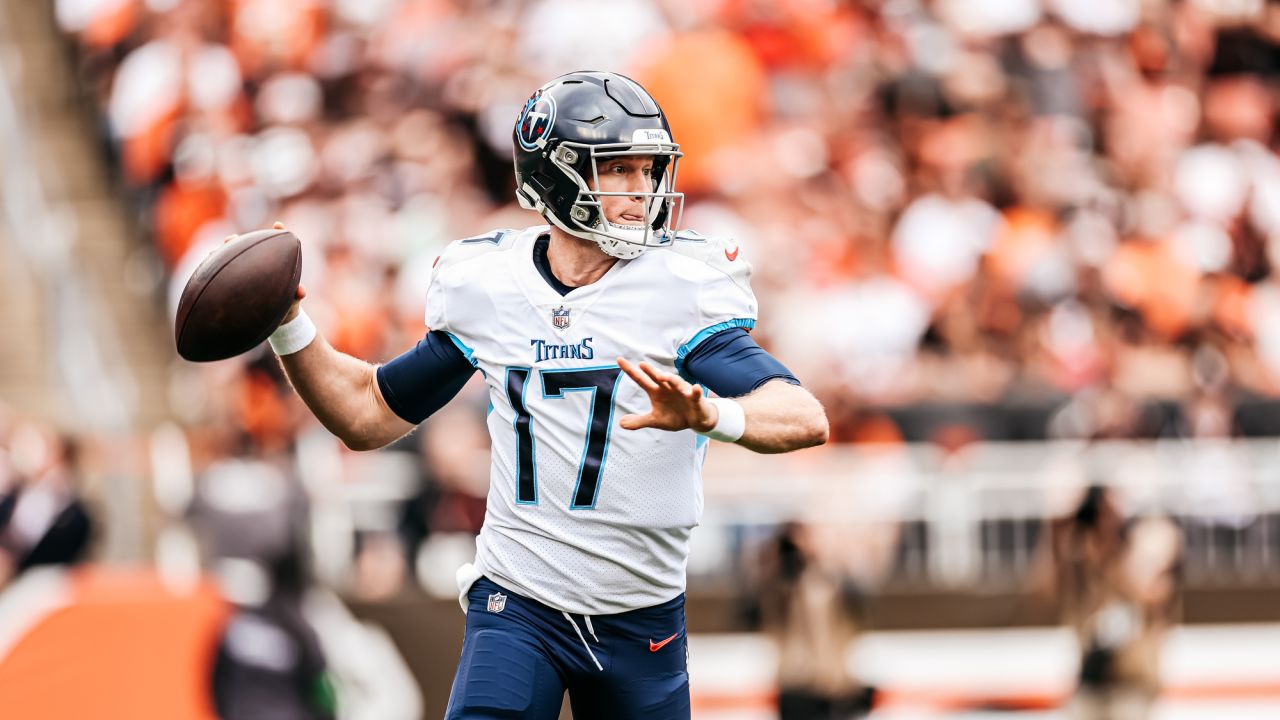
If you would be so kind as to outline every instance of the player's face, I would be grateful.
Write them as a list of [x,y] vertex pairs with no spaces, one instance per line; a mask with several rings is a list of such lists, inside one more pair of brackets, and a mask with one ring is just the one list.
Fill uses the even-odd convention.
[[[652,156],[636,155],[600,159],[597,164],[599,187],[594,189],[600,192],[631,192],[644,193],[653,192],[655,187],[652,175],[654,171]],[[605,196],[600,198],[606,219],[613,224],[641,227],[645,222],[645,209],[643,198],[638,196]]]

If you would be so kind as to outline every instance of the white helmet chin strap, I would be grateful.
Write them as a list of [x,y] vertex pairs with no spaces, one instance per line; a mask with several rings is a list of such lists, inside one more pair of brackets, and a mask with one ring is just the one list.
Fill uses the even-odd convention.
[[620,259],[633,259],[639,256],[648,248],[647,237],[652,231],[647,226],[637,226],[621,225],[606,221],[610,234],[616,237],[593,234],[593,238],[604,253]]
[[621,259],[633,259],[641,255],[648,249],[659,244],[664,231],[660,229],[654,229],[653,225],[661,209],[665,192],[665,180],[660,185],[657,192],[647,199],[648,208],[643,225],[619,224],[599,216],[596,229],[581,227],[577,230],[569,230],[573,235],[595,241],[605,254]]
[[648,247],[645,241],[647,228],[642,226],[631,226],[608,223],[610,236],[603,233],[580,227],[569,227],[558,219],[555,214],[544,208],[541,213],[548,222],[571,236],[596,243],[600,249],[608,255],[620,259],[633,259],[640,256]]
[[603,252],[612,257],[629,260],[641,256],[649,246],[646,242],[647,233],[652,231],[643,226],[632,226],[607,223],[609,235],[594,231],[568,227],[550,212],[543,212],[544,217],[552,224],[568,234],[578,238],[596,243]]

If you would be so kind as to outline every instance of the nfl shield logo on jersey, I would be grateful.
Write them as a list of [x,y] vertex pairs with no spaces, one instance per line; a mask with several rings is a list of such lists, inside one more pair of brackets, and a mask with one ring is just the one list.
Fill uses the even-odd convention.
[[554,326],[558,329],[566,329],[570,324],[570,310],[562,306],[552,310],[552,321]]
[[488,596],[487,608],[488,612],[495,613],[501,613],[504,609],[507,598],[508,597],[501,593],[493,593]]

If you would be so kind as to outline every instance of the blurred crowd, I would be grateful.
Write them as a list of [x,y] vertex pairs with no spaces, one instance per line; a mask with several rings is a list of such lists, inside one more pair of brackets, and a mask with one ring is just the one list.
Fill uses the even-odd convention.
[[83,79],[101,106],[107,143],[176,291],[214,241],[281,220],[304,240],[309,307],[335,346],[370,361],[391,358],[421,336],[425,274],[441,248],[452,239],[539,220],[514,208],[509,128],[529,92],[558,73],[584,68],[622,71],[642,81],[661,102],[686,153],[677,184],[688,195],[684,226],[735,236],[747,249],[763,314],[757,335],[828,403],[837,440],[894,440],[902,433],[868,408],[934,403],[1051,402],[1062,408],[1049,432],[1061,436],[1110,437],[1150,434],[1143,403],[1175,399],[1180,435],[1230,435],[1236,398],[1280,395],[1280,286],[1271,265],[1280,254],[1280,158],[1275,154],[1280,7],[1262,0],[685,0],[57,0],[57,20],[79,43]]

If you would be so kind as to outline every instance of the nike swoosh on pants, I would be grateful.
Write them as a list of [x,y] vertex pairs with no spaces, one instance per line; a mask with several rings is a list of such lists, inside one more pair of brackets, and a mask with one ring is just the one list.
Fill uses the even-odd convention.
[[656,652],[666,645],[678,636],[680,632],[677,632],[659,642],[655,643],[651,638],[649,642],[649,648],[651,652]]

